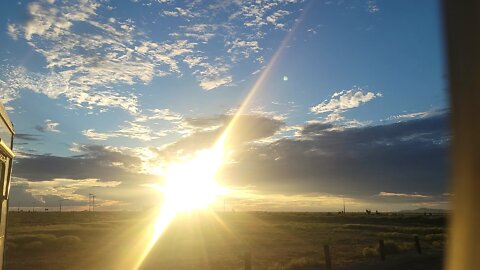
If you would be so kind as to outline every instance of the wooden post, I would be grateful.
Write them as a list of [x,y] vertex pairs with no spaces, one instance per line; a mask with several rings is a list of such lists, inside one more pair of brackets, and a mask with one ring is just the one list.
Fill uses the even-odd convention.
[[250,252],[245,252],[244,257],[244,269],[247,270],[251,270],[252,268],[252,257]]
[[385,253],[384,240],[379,240],[379,251],[380,259],[383,261],[385,261]]
[[331,267],[331,259],[329,247],[328,245],[324,245],[324,251],[325,263],[326,269],[331,269],[332,265]]
[[422,252],[420,244],[419,238],[416,234],[414,237],[415,244],[417,251],[418,254],[421,254]]

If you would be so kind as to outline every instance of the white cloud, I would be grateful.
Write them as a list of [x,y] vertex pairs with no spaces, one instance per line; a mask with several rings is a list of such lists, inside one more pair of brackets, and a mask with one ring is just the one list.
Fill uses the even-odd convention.
[[338,113],[350,109],[358,107],[362,104],[370,101],[377,97],[381,97],[383,95],[381,93],[365,92],[359,88],[354,88],[356,89],[344,90],[333,94],[330,100],[326,100],[319,104],[313,107],[311,107],[311,111],[317,114],[325,113],[330,112],[336,112]]
[[230,76],[227,76],[223,77],[215,77],[201,78],[200,82],[200,86],[205,90],[211,90],[220,86],[228,84],[232,82],[232,77]]
[[342,114],[344,112],[350,109],[355,108],[376,98],[383,95],[380,93],[374,93],[369,91],[365,91],[360,88],[354,88],[349,90],[343,90],[339,92],[335,92],[330,99],[324,101],[310,108],[310,111],[316,114],[322,114],[327,113],[329,114],[323,117],[323,122],[327,123],[336,122],[340,121],[345,119]]
[[[253,40],[251,41],[247,41],[241,40],[238,38],[231,42],[227,42],[226,45],[228,48],[227,52],[236,56],[240,55],[244,58],[249,58],[251,54],[255,54],[262,50],[259,46],[258,41]],[[234,57],[234,62],[236,59],[236,57]]]
[[[78,105],[85,103],[93,105],[108,106],[112,105],[123,108],[120,104],[127,98],[131,97],[114,90],[117,85],[123,84],[148,83],[156,76],[163,76],[169,73],[180,73],[176,58],[192,52],[195,43],[180,40],[168,42],[155,42],[145,39],[144,35],[139,33],[131,20],[123,21],[115,20],[101,21],[96,12],[100,4],[91,0],[84,0],[53,5],[46,2],[36,2],[28,5],[30,20],[23,25],[13,25],[9,26],[9,32],[17,36],[21,34],[34,50],[45,57],[47,63],[46,67],[52,72],[50,76],[62,85],[55,87],[57,93],[46,93],[37,86],[35,80],[28,88],[46,94],[50,97],[57,97],[62,94],[70,101]],[[71,29],[77,25],[92,29],[91,31],[83,32]],[[129,107],[133,113],[136,109]],[[104,99],[114,99],[108,102]]]
[[375,13],[380,11],[380,10],[379,6],[374,2],[376,1],[368,1],[368,11],[371,13]]
[[162,14],[166,16],[179,17],[183,17],[192,18],[200,16],[201,15],[197,12],[192,11],[188,9],[186,9],[179,7],[175,7],[175,10],[171,11],[163,11]]
[[36,93],[43,94],[53,99],[63,96],[76,106],[82,107],[84,105],[90,106],[93,105],[103,107],[117,107],[133,113],[137,112],[138,103],[137,98],[134,94],[122,95],[111,90],[101,90],[91,91],[84,89],[73,88],[66,82],[62,76],[56,73],[45,74],[29,72],[24,67],[17,67],[5,66],[0,68],[3,78],[0,82],[0,97],[5,104],[19,97],[19,90],[27,89]]
[[421,198],[419,199],[426,198],[430,198],[431,196],[414,193],[409,194],[405,193],[384,192],[381,192],[376,196],[385,197],[389,197],[408,198]]
[[94,129],[89,129],[82,131],[82,134],[91,140],[102,141],[108,140],[114,138],[119,138],[121,137],[133,139],[145,141],[149,141],[163,137],[167,135],[169,131],[165,130],[159,131],[153,131],[149,126],[141,124],[138,122],[127,122],[126,125],[122,126],[117,130],[109,132],[99,132]]
[[76,201],[88,201],[88,197],[77,192],[78,190],[86,188],[97,187],[116,187],[122,183],[118,181],[101,181],[98,179],[74,179],[56,178],[52,180],[44,181],[28,181],[25,179],[15,178],[12,182],[12,186],[26,186],[25,190],[30,193],[41,202],[44,202],[44,196],[57,196],[61,198]]
[[232,76],[228,74],[230,66],[222,62],[218,62],[211,64],[205,61],[209,58],[205,56],[188,56],[183,60],[190,68],[194,70],[193,74],[196,75],[200,83],[200,87],[205,90],[211,90],[218,87],[223,85],[227,85],[232,82]]
[[437,111],[424,111],[422,112],[408,113],[391,116],[386,120],[405,120],[417,118],[423,118],[431,116],[439,112]]
[[153,114],[147,119],[151,120],[155,120],[156,119],[168,121],[176,123],[183,119],[183,116],[179,113],[174,112],[169,109],[154,109],[149,111]]
[[107,133],[97,132],[93,129],[88,129],[83,131],[82,130],[82,134],[88,138],[92,140],[94,140],[101,141],[111,139],[109,138],[119,137],[119,134],[113,133]]
[[[185,62],[197,78],[200,87],[207,91],[223,85],[231,85],[233,78],[230,72],[231,65],[245,58],[264,59],[257,55],[262,49],[258,41],[265,36],[266,29],[259,29],[271,24],[278,28],[283,28],[283,22],[288,23],[287,16],[292,15],[284,9],[298,0],[234,1],[220,5],[209,5],[201,7],[199,2],[194,2],[163,11],[163,15],[185,17],[188,21],[194,18],[199,21],[214,16],[227,20],[215,24],[201,23],[178,25],[177,31],[172,31],[170,35],[174,40],[155,41],[151,39],[135,25],[135,21],[110,17],[104,18],[99,12],[104,2],[94,0],[60,1],[43,1],[30,3],[27,7],[28,21],[24,23],[9,23],[7,30],[12,39],[22,39],[47,60],[45,68],[49,70],[48,74],[24,72],[24,77],[35,77],[26,83],[18,80],[16,85],[9,82],[6,88],[0,80],[0,86],[3,90],[0,97],[8,102],[18,97],[19,89],[28,89],[54,98],[63,97],[76,106],[89,107],[96,106],[121,108],[135,114],[139,111],[136,95],[118,90],[121,85],[148,84],[154,78],[171,74],[182,75],[182,70],[178,63]],[[222,42],[228,45],[219,54],[216,49],[212,55],[197,47],[208,42],[216,36],[222,37]],[[169,0],[156,1],[162,3],[173,2]]]
[[267,17],[267,21],[272,24],[277,28],[279,29],[283,29],[285,25],[283,23],[279,23],[278,20],[285,16],[289,15],[290,13],[289,11],[283,10],[279,10],[270,15]]
[[15,25],[11,24],[8,24],[7,28],[7,32],[10,37],[14,40],[17,40],[18,38],[18,29]]

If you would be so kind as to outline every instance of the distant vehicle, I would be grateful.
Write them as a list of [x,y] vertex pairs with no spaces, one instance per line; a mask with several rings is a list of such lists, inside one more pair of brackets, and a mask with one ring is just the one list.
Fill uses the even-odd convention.
[[3,269],[4,261],[4,253],[6,230],[8,211],[8,200],[10,184],[14,154],[12,150],[14,133],[13,125],[9,119],[4,107],[0,100],[0,185],[2,194],[1,198],[0,215],[0,269]]

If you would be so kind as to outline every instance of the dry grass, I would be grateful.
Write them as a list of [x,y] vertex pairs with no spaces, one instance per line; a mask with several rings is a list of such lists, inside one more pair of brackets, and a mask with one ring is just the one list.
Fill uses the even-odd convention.
[[[370,216],[355,214],[342,216],[319,213],[218,213],[217,217],[207,214],[199,213],[181,216],[174,221],[151,252],[144,264],[144,269],[242,269],[242,254],[247,250],[253,254],[253,269],[298,269],[315,269],[323,265],[323,245],[329,243],[335,266],[347,266],[354,262],[365,260],[378,260],[377,244],[379,239],[384,239],[387,254],[405,254],[414,250],[413,235],[419,235],[425,252],[443,250],[445,217],[441,216],[426,217],[420,216]],[[9,217],[7,244],[8,249],[6,259],[7,269],[117,269],[110,266],[131,248],[131,241],[137,237],[135,228],[141,229],[144,222],[148,222],[142,213],[18,213],[12,212]]]

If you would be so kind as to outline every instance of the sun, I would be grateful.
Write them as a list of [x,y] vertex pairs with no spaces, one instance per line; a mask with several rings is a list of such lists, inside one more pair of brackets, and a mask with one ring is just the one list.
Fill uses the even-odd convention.
[[224,156],[224,135],[220,139],[212,148],[196,152],[193,158],[182,162],[171,164],[164,175],[164,183],[161,185],[147,185],[161,192],[164,198],[157,216],[150,226],[146,228],[143,239],[140,243],[145,242],[132,269],[139,269],[147,255],[178,213],[183,212],[206,209],[220,196],[228,193],[228,190],[220,185],[216,180],[216,174],[223,162]]
[[163,185],[158,188],[163,193],[164,199],[162,208],[175,212],[179,212],[206,209],[220,196],[225,194],[228,191],[216,181],[216,174],[223,161],[223,149],[215,145],[213,148],[196,152],[192,159],[179,163],[172,164],[166,172]]

